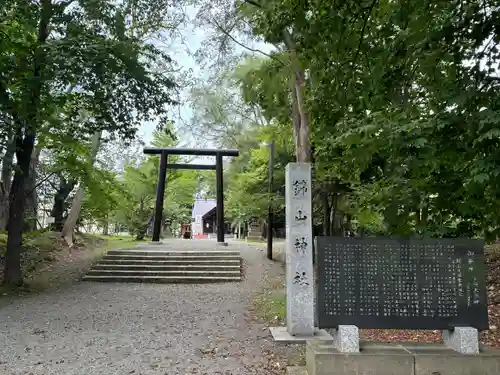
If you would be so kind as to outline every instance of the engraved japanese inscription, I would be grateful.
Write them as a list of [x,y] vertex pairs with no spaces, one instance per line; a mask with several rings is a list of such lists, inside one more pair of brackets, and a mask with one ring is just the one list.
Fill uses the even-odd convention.
[[304,285],[309,285],[308,277],[307,276],[306,272],[302,271],[304,272],[296,272],[293,283],[295,284]]
[[307,183],[308,182],[304,179],[299,179],[301,180],[295,180],[292,182],[293,192],[294,197],[304,197],[308,190]]
[[317,245],[318,269],[318,322],[321,328],[335,327],[341,324],[352,324],[362,328],[442,329],[449,329],[454,326],[467,325],[480,329],[486,329],[488,325],[483,246],[483,242],[478,240],[456,239],[428,240],[408,240],[352,238],[318,237]]
[[303,209],[298,209],[295,215],[295,221],[298,222],[299,222],[307,220],[307,213],[302,210]]
[[311,163],[289,163],[285,169],[285,194],[286,238],[286,289],[287,293],[286,304],[286,328],[288,333],[295,336],[312,336],[315,330],[314,319],[314,289],[315,281],[313,265],[312,207],[311,188]]
[[301,236],[298,236],[295,238],[294,247],[297,254],[304,255],[307,249],[308,243],[305,237]]

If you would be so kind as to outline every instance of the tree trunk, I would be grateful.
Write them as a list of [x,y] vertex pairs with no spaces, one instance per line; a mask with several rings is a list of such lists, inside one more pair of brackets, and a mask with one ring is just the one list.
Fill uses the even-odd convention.
[[298,136],[300,140],[300,147],[297,153],[297,162],[310,162],[311,158],[310,142],[309,135],[310,132],[309,127],[309,116],[303,95],[303,87],[305,82],[303,78],[303,72],[298,73],[302,76],[297,79],[297,83],[295,85],[295,89],[297,93],[297,102],[300,115],[300,127]]
[[397,203],[391,203],[389,206],[384,209],[383,214],[385,224],[390,234],[394,234],[396,233],[398,229],[398,225],[400,224],[398,212],[399,207]]
[[295,146],[295,153],[297,162],[300,158],[299,151],[301,149],[300,136],[299,138],[301,124],[299,108],[298,104],[297,93],[295,87],[295,78],[292,77],[293,83],[291,88],[292,102],[292,128]]
[[63,176],[59,176],[60,180],[59,186],[54,196],[54,201],[52,210],[51,215],[54,219],[53,229],[56,231],[62,231],[64,223],[64,214],[66,210],[66,201],[69,195],[76,185],[77,181],[73,179],[67,181]]
[[425,230],[427,229],[428,214],[428,210],[427,201],[426,204],[422,207],[421,212],[421,225],[424,231]]
[[71,207],[61,232],[62,236],[66,242],[69,247],[73,247],[73,236],[80,212],[84,196],[85,189],[83,182],[79,187],[73,199]]
[[331,234],[331,222],[330,218],[331,212],[331,207],[329,203],[329,199],[328,194],[327,192],[321,192],[320,195],[323,208],[323,235],[326,236],[330,236]]
[[144,240],[145,237],[147,233],[148,229],[152,222],[154,218],[154,213],[152,213],[149,217],[149,218],[146,224],[138,229],[136,237],[136,240],[139,241]]
[[335,194],[332,199],[330,217],[330,223],[331,227],[330,232],[333,235],[338,235],[337,228],[336,223],[337,225],[338,220],[337,219],[337,209],[339,196]]
[[[83,201],[85,189],[83,182],[81,182],[77,192],[74,197],[70,211],[66,220],[64,224],[62,232],[62,236],[65,240],[69,247],[73,247],[73,235],[79,216],[81,210],[81,206]],[[92,139],[91,152],[90,156],[89,161],[92,166],[94,164],[99,149],[101,138],[102,131],[98,131],[93,135]]]
[[4,230],[7,229],[8,218],[9,214],[9,196],[10,186],[8,191],[3,190],[3,187],[0,186],[0,230]]
[[[310,162],[311,158],[309,127],[310,120],[304,97],[305,83],[305,75],[303,70],[301,69],[299,60],[296,52],[295,43],[290,32],[285,27],[282,31],[283,40],[290,53],[290,58],[293,71],[292,76],[293,87],[292,92],[292,106],[294,129],[294,137],[296,149],[296,154],[297,162]],[[295,109],[295,102],[296,100],[300,121],[299,126],[296,128]],[[250,1],[246,2],[260,8],[262,7],[260,2]]]
[[421,211],[418,207],[414,212],[415,216],[415,225],[417,229],[420,229],[421,225]]
[[349,237],[353,236],[352,225],[352,216],[350,215],[346,215],[346,235]]
[[21,249],[23,228],[25,204],[25,180],[29,173],[30,163],[35,141],[35,135],[23,137],[24,139],[17,138],[17,142],[19,146],[16,152],[17,166],[9,196],[9,216],[7,228],[8,234],[4,280],[5,285],[20,286],[23,282],[21,264]]
[[4,283],[9,285],[18,286],[23,283],[21,264],[21,249],[25,202],[25,180],[29,173],[30,162],[35,143],[36,135],[39,124],[40,99],[42,94],[43,83],[42,76],[43,65],[45,64],[45,51],[43,47],[49,35],[49,25],[53,10],[53,6],[51,0],[41,0],[40,4],[41,8],[40,17],[37,34],[37,42],[34,50],[33,63],[33,69],[30,88],[30,102],[26,109],[26,113],[22,116],[25,120],[21,121],[17,113],[13,113],[15,136],[17,166],[9,195],[9,202],[8,235],[4,279]]
[[139,208],[138,220],[136,228],[133,229],[136,234],[136,240],[138,241],[143,240],[147,233],[148,228],[147,225],[143,226],[144,208],[144,197],[141,197],[140,201]]
[[41,147],[35,147],[32,154],[30,162],[29,173],[26,180],[25,185],[25,210],[24,231],[28,232],[37,230],[37,216],[38,202],[36,190],[37,172],[41,150]]
[[[303,70],[301,69],[299,60],[296,51],[295,44],[291,35],[286,29],[283,33],[284,42],[290,52],[292,70],[292,79],[294,91],[292,94],[292,101],[296,100],[297,108],[300,120],[298,131],[295,131],[295,121],[294,124],[294,137],[296,137],[296,152],[297,162],[310,162],[311,155],[310,144],[309,113],[306,105],[304,96],[305,86],[305,75]],[[292,105],[293,112],[295,110]]]
[[0,178],[0,230],[8,229],[7,228],[9,213],[9,194],[11,189],[12,177],[12,168],[16,146],[14,137],[8,144],[3,157],[2,164],[2,168]]
[[109,235],[109,225],[107,217],[106,216],[105,221],[103,227],[103,235]]

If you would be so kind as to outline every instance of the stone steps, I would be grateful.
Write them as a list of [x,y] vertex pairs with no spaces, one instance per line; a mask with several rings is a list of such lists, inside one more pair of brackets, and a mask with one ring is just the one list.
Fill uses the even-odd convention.
[[168,270],[164,271],[156,270],[133,270],[101,269],[91,269],[87,275],[90,276],[159,276],[167,276],[165,277],[174,276],[225,276],[236,277],[240,276],[240,270],[238,269],[230,271],[224,270],[226,271],[214,270],[210,271],[204,270]]
[[189,250],[177,251],[145,248],[141,249],[136,248],[128,250],[111,250],[83,277],[83,281],[116,282],[154,283],[205,283],[241,281],[241,259],[238,251],[225,251],[209,250],[193,251]]
[[[108,264],[115,265],[159,265],[157,266],[163,265],[167,266],[169,265],[176,266],[180,266],[193,265],[193,260],[188,260],[178,259],[174,260],[168,259],[152,259],[132,259],[134,260],[126,259],[116,259],[104,258],[98,263],[102,265]],[[239,259],[223,260],[219,260],[215,259],[213,260],[196,260],[195,264],[201,266],[240,266],[241,260]]]
[[240,263],[239,262],[232,265],[226,265],[184,264],[137,264],[133,263],[119,264],[114,263],[102,264],[102,262],[93,266],[92,270],[138,270],[161,271],[173,271],[177,270],[179,271],[183,270],[190,271],[204,271],[208,272],[213,271],[231,271],[236,269],[239,270]]
[[191,251],[173,251],[151,250],[143,250],[132,249],[128,250],[111,250],[107,252],[106,256],[123,256],[121,255],[130,256],[166,256],[201,257],[214,258],[223,256],[224,257],[234,257],[239,258],[241,254],[237,251],[219,251],[215,250]]
[[185,276],[181,277],[175,276],[166,277],[150,276],[121,276],[117,275],[109,276],[93,276],[87,275],[82,278],[83,281],[106,282],[118,282],[141,283],[209,283],[232,282],[241,281],[241,277],[223,277],[219,276],[215,277],[197,276]]
[[107,255],[102,259],[113,260],[168,260],[172,261],[177,260],[187,260],[191,261],[206,260],[240,260],[239,256],[229,255],[227,256],[223,255],[213,256],[209,256],[199,255],[201,256],[193,255],[188,255],[184,256],[180,255],[163,255],[159,254],[151,255],[138,255],[140,254],[132,255],[124,255],[119,254],[115,255]]

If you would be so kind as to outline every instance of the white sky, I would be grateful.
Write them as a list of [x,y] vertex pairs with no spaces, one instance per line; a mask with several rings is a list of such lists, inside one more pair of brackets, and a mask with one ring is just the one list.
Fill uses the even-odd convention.
[[[191,55],[193,53],[200,47],[203,35],[202,30],[195,28],[189,21],[187,27],[183,27],[181,32],[184,39],[184,44],[179,41],[175,41],[171,47],[170,45],[167,52],[176,63],[186,71],[190,69],[192,70],[194,76],[199,77],[202,75],[194,59]],[[156,124],[149,122],[143,124],[139,131],[144,141],[148,144],[152,139],[152,132],[154,131]],[[180,114],[185,121],[189,120],[192,114],[192,112],[187,101],[187,96],[181,99],[180,108],[173,108],[176,112],[180,110]],[[196,14],[196,10],[192,7],[188,12],[188,16],[193,19]],[[179,125],[179,120],[175,119],[178,127]]]

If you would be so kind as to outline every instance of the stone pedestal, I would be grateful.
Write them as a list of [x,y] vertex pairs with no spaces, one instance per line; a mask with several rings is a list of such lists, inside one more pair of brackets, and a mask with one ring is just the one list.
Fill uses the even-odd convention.
[[460,353],[465,354],[475,354],[479,353],[479,344],[478,333],[477,329],[470,327],[457,327],[452,331],[443,331],[443,340],[445,345],[450,348]]
[[500,351],[487,348],[480,348],[479,353],[475,355],[466,355],[458,353],[444,345],[419,343],[393,343],[389,344],[369,342],[360,342],[360,353],[340,353],[332,343],[317,341],[308,341],[306,345],[306,373],[299,367],[295,372],[310,375],[436,375],[483,375],[500,374]]
[[281,343],[288,344],[303,344],[310,340],[320,340],[325,341],[332,342],[333,338],[326,330],[322,329],[316,329],[312,335],[292,335],[288,332],[286,327],[270,327],[270,332],[273,337],[274,341]]
[[294,336],[314,336],[314,287],[312,241],[312,207],[311,184],[311,165],[307,163],[289,163],[286,168],[285,202],[286,208],[286,291],[287,295],[286,318],[287,333]]
[[333,332],[333,343],[335,347],[339,352],[346,353],[354,353],[359,352],[359,330],[357,326],[351,325],[341,325]]
[[354,353],[342,353],[338,351],[332,343],[309,341],[306,344],[306,366],[308,375],[414,375],[414,359],[412,355],[401,348],[396,348],[394,351],[392,346],[388,347],[383,346],[376,348],[364,347],[362,352]]

